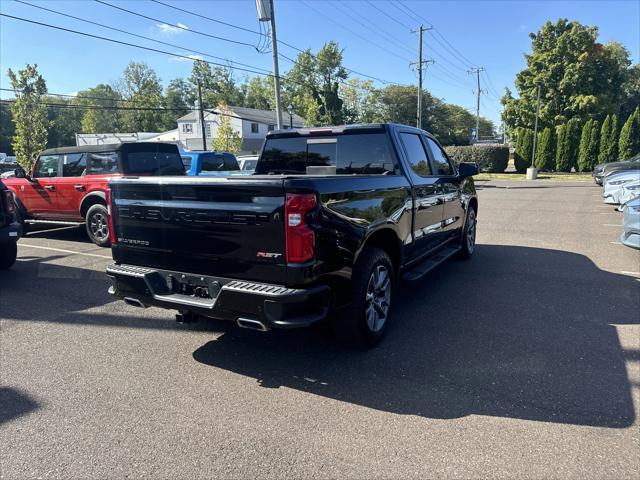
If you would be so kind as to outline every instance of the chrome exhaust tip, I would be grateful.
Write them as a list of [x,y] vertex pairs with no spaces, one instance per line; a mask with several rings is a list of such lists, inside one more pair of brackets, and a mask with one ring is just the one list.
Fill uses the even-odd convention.
[[261,331],[265,332],[270,329],[262,322],[257,320],[244,318],[239,318],[235,321],[239,327],[244,328]]
[[146,308],[146,306],[139,300],[135,298],[129,297],[124,297],[123,299],[126,304],[132,306],[140,308]]

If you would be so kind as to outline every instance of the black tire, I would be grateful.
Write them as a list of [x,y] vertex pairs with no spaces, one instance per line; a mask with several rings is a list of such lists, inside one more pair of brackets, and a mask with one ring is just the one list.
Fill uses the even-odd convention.
[[467,210],[467,214],[461,240],[461,249],[459,254],[459,258],[464,259],[470,259],[475,250],[477,218],[475,209],[471,206]]
[[99,204],[91,206],[87,212],[85,219],[87,233],[92,242],[101,247],[110,247],[110,240],[108,226],[108,212],[106,206]]
[[8,269],[15,263],[17,256],[17,242],[11,241],[0,244],[0,270]]
[[29,224],[25,223],[26,215],[26,209],[14,194],[14,201],[16,205],[15,215],[17,223],[18,221],[22,228],[22,236],[29,232]]
[[389,257],[383,250],[376,248],[370,248],[363,252],[355,265],[352,276],[352,296],[350,304],[334,320],[334,331],[339,341],[351,347],[364,348],[371,348],[379,344],[387,332],[391,318],[393,293],[395,285],[395,277],[393,265]]

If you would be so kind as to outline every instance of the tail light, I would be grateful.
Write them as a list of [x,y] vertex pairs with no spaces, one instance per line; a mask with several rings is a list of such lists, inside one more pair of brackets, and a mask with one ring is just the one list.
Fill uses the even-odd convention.
[[10,215],[15,214],[16,208],[12,192],[9,190],[4,190],[2,193],[2,202],[3,200],[5,214]]
[[317,206],[317,202],[315,194],[287,194],[285,206],[286,255],[287,263],[303,263],[313,258],[315,247],[315,238],[314,233],[306,223],[305,217],[307,213]]
[[114,228],[112,211],[111,200],[111,196],[110,189],[106,189],[106,196],[107,210],[108,218],[107,220],[108,224],[108,232],[111,245],[114,245],[116,242],[115,232]]

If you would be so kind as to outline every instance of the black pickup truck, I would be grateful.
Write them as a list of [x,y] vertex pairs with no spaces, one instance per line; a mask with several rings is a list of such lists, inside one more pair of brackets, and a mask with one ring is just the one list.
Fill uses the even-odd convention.
[[16,206],[13,194],[0,179],[0,271],[10,267],[15,263],[17,256],[17,242],[22,232],[22,227],[18,222],[16,216]]
[[474,250],[478,204],[472,176],[479,172],[476,164],[453,165],[437,141],[427,132],[403,125],[377,124],[276,131],[268,134],[253,175],[218,178],[188,177],[123,177],[110,181],[110,211],[113,264],[106,270],[113,280],[110,293],[137,307],[156,306],[179,310],[178,319],[186,320],[194,314],[233,321],[243,328],[261,329],[305,327],[330,318],[340,339],[361,346],[374,346],[384,335],[389,325],[397,280],[416,280],[452,255],[469,258]]

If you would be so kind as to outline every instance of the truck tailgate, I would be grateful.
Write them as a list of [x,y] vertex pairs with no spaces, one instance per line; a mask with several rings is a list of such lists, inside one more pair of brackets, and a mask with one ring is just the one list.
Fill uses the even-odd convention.
[[257,179],[249,177],[221,178],[169,177],[125,178],[111,181],[111,207],[115,243],[113,247],[114,260],[119,263],[239,279],[263,280],[275,283],[286,280],[285,235],[283,219],[285,196],[282,178]]

